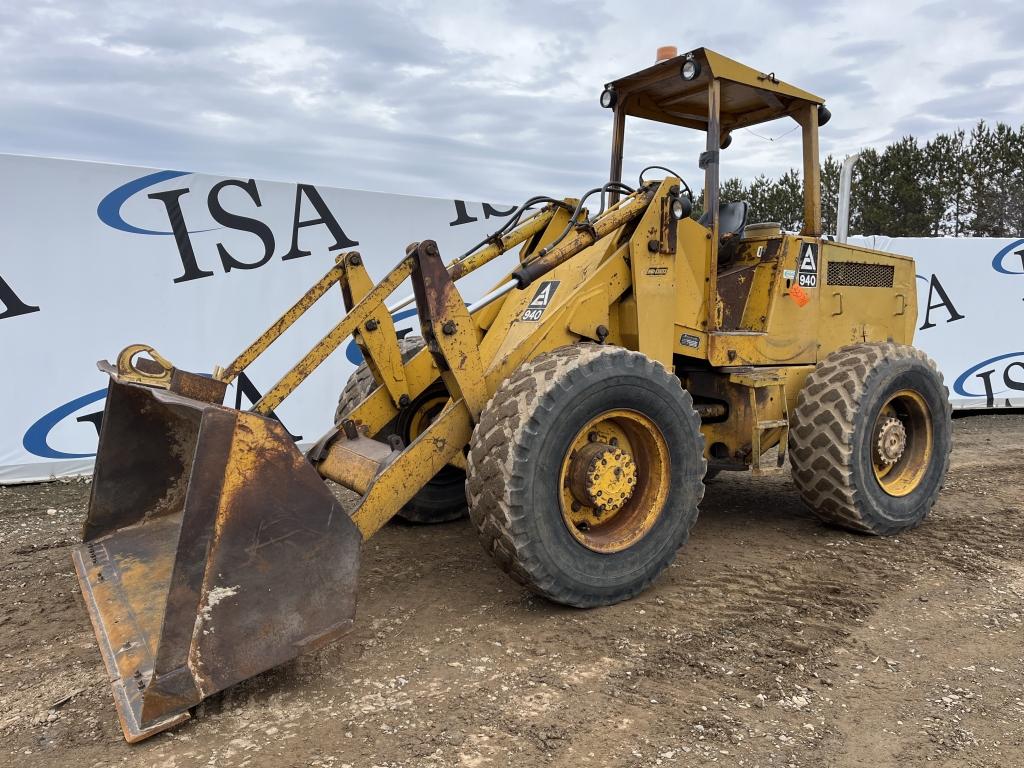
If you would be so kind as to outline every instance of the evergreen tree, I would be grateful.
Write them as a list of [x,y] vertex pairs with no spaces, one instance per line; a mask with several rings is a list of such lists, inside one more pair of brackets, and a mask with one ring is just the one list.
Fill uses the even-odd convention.
[[791,231],[799,231],[803,225],[803,190],[800,175],[795,169],[791,169],[775,182],[770,190],[768,207],[772,215],[771,220],[780,222],[784,230]]
[[867,149],[862,152],[853,169],[851,192],[851,222],[850,231],[866,235],[884,234],[889,224],[889,212],[884,200],[885,192],[884,173],[881,155],[875,149]]
[[777,221],[778,219],[771,207],[771,196],[774,182],[761,173],[753,181],[747,191],[747,200],[750,206],[748,213],[748,220],[752,222],[764,222]]
[[929,222],[929,234],[933,236],[961,236],[966,233],[969,222],[969,194],[968,157],[964,130],[957,129],[952,134],[940,134],[925,144],[925,173],[922,184],[924,190],[926,210]]
[[[880,151],[872,148],[863,151],[853,169],[850,231],[857,234],[899,236],[955,236],[1024,237],[1024,125],[1016,131],[1002,122],[990,127],[981,120],[969,134],[959,129],[938,135],[921,145],[913,136],[906,136]],[[792,169],[774,180],[761,173],[747,187],[740,178],[731,178],[722,183],[719,196],[722,203],[743,200],[749,203],[748,222],[777,221],[788,231],[798,231],[803,226],[803,196],[800,173]],[[823,228],[827,234],[837,230],[838,191],[841,163],[830,155],[823,160],[820,173]],[[704,208],[703,190],[694,207],[694,218],[699,218]]]
[[887,228],[881,233],[895,237],[929,236],[931,231],[922,181],[926,174],[925,156],[913,137],[907,136],[886,148],[882,156],[884,201],[887,209]]
[[828,154],[820,168],[821,201],[823,232],[834,234],[837,230],[837,219],[839,192],[839,183],[842,163]]

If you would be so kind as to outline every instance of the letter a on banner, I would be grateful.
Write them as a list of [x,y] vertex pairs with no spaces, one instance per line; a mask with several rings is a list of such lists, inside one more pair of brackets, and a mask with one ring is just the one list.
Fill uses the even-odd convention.
[[0,319],[5,319],[30,313],[40,311],[39,306],[31,306],[22,301],[6,281],[0,275],[0,305],[4,306],[4,311],[0,313]]

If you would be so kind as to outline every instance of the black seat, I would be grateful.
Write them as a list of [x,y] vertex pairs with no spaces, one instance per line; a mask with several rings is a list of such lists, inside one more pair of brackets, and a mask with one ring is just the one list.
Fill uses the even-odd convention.
[[[748,203],[744,201],[737,202],[727,202],[719,204],[719,242],[718,261],[719,267],[729,266],[736,257],[742,237],[748,214]],[[711,211],[707,211],[698,219],[701,226],[711,227]]]

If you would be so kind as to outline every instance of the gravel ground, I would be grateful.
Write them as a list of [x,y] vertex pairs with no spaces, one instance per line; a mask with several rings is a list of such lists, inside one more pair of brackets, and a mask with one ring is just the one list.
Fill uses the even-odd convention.
[[693,536],[672,567],[640,598],[609,608],[582,612],[552,605],[521,590],[492,566],[466,521],[431,528],[390,525],[369,543],[364,554],[356,629],[341,642],[216,695],[199,707],[194,720],[133,747],[124,743],[69,555],[83,521],[89,486],[77,481],[0,489],[0,765],[308,766],[749,766],[1024,766],[1024,415],[1008,414],[957,419],[951,471],[938,505],[923,527],[894,539],[872,539],[826,528],[803,509],[787,476],[758,481],[744,474],[724,474],[710,484]]

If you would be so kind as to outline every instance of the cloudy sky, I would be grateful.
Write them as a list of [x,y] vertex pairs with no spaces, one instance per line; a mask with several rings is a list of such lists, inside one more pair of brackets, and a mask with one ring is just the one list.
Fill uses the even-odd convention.
[[[607,173],[610,115],[596,103],[603,83],[651,64],[658,45],[707,46],[825,97],[834,117],[822,133],[822,150],[839,156],[909,134],[921,137],[984,120],[1024,123],[1024,3],[1019,0],[866,0],[832,3],[821,0],[733,0],[727,3],[635,2],[589,0],[388,2],[251,0],[245,3],[72,0],[0,0],[0,152],[34,154],[416,194],[513,202],[535,193],[574,194],[599,182]],[[790,121],[739,132],[723,160],[725,174],[750,178],[761,170],[773,175],[799,163],[799,133]],[[627,130],[627,176],[653,161],[674,167],[693,182],[702,134],[636,121]]]

